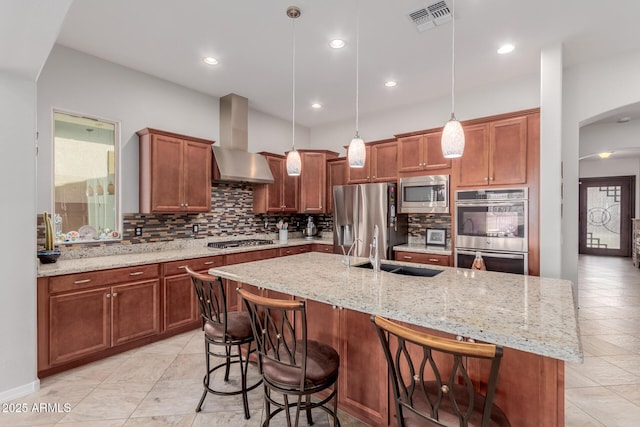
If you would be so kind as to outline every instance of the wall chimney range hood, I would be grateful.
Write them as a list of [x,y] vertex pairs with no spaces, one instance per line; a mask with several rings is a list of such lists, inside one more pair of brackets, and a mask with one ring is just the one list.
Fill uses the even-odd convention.
[[213,179],[224,181],[248,182],[255,183],[274,183],[274,179],[265,157],[259,154],[248,152],[248,99],[235,94],[230,94],[220,98],[220,145],[211,145],[217,167],[221,174]]

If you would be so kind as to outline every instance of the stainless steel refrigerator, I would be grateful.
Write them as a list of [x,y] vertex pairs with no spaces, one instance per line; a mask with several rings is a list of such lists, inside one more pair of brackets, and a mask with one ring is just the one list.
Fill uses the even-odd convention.
[[379,229],[380,259],[394,259],[393,246],[406,244],[408,239],[408,219],[406,214],[397,214],[397,183],[372,183],[370,184],[362,184],[335,186],[333,191],[334,203],[334,253],[342,253],[342,247],[346,253],[355,241],[355,245],[351,254],[356,256],[369,257],[369,246],[372,242],[375,224]]

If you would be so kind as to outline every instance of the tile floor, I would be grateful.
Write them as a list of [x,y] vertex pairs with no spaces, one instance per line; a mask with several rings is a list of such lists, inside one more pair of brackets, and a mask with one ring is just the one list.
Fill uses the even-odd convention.
[[[260,426],[262,417],[261,386],[250,394],[251,420],[244,420],[241,397],[208,396],[200,414],[193,412],[201,394],[201,379],[203,344],[200,330],[184,334],[43,379],[40,391],[9,403],[28,408],[26,413],[0,413],[0,426],[85,426],[89,427],[142,426]],[[580,256],[579,282],[580,296],[580,325],[585,358],[584,364],[566,363],[566,427],[605,426],[635,426],[640,424],[640,269],[635,269],[628,258]],[[343,427],[365,427],[361,423],[345,414],[340,414]],[[329,426],[328,418],[319,413],[314,418],[317,426]],[[285,424],[281,417],[271,425],[280,426]],[[65,412],[65,404],[71,409]]]

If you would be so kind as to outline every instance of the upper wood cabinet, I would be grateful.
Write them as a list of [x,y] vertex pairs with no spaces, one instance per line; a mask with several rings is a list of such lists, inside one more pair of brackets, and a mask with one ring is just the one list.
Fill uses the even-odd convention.
[[396,181],[398,177],[397,162],[398,150],[397,141],[392,139],[366,143],[366,158],[364,168],[352,168],[347,166],[348,170],[347,175],[349,184],[376,182],[381,182]]
[[136,133],[139,137],[140,186],[139,207],[141,213],[186,213],[209,212],[211,204],[211,171],[212,153],[211,146],[215,141],[206,140],[153,129],[146,128]]
[[317,150],[299,150],[302,165],[300,179],[300,200],[299,213],[315,214],[327,212],[327,160],[338,157],[338,153],[331,151]]
[[333,197],[333,188],[334,186],[347,184],[347,170],[348,166],[346,158],[342,157],[328,160],[327,163],[326,207],[326,213],[333,213],[334,204]]
[[293,177],[288,175],[286,171],[286,156],[266,152],[262,152],[258,154],[264,155],[274,178],[274,184],[259,184],[254,187],[253,202],[253,213],[294,213],[298,211],[299,205],[299,177]]
[[458,177],[457,186],[480,186],[522,184],[527,183],[527,117],[524,116],[478,124],[464,127],[466,141],[464,155],[455,161]]
[[398,173],[427,171],[439,169],[447,169],[451,167],[451,160],[443,157],[441,146],[441,131],[419,135],[415,135],[398,138]]

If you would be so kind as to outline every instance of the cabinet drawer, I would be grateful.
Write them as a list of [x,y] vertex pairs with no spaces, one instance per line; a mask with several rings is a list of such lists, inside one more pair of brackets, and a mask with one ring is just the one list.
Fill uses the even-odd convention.
[[311,245],[305,245],[303,246],[298,246],[282,248],[279,249],[279,255],[277,256],[285,256],[311,252]]
[[397,261],[413,262],[414,263],[428,264],[446,266],[450,266],[450,255],[418,253],[412,252],[397,251],[395,257]]
[[195,271],[205,271],[211,268],[221,266],[224,264],[224,256],[220,255],[212,257],[197,258],[168,262],[163,264],[164,275],[167,276],[182,274],[186,274],[185,268],[188,266]]
[[49,293],[56,293],[76,290],[125,282],[130,282],[159,277],[159,264],[150,264],[138,266],[107,270],[102,270],[51,277],[49,280]]
[[332,245],[322,244],[314,244],[312,249],[314,252],[333,253],[333,247]]
[[248,262],[271,258],[274,258],[278,256],[278,250],[274,248],[275,249],[270,249],[254,251],[238,253],[226,255],[226,265]]

